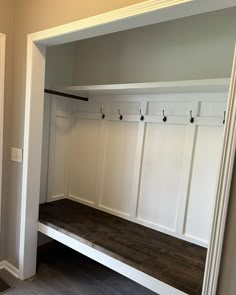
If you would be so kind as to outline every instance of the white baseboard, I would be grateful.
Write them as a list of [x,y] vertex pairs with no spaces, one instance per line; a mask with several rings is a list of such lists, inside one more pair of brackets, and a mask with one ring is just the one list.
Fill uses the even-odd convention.
[[19,278],[19,269],[18,269],[10,263],[8,261],[4,260],[0,262],[0,270],[3,269],[7,270],[10,274],[11,273],[14,277]]

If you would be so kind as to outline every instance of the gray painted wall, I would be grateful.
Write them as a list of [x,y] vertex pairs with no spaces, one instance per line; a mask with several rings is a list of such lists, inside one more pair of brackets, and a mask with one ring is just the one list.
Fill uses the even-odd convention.
[[229,77],[231,72],[234,48],[236,39],[236,8],[213,13],[200,15],[126,31],[80,41],[77,44],[77,68],[75,72],[75,83],[82,84],[95,84],[118,83],[162,81],[198,79]]

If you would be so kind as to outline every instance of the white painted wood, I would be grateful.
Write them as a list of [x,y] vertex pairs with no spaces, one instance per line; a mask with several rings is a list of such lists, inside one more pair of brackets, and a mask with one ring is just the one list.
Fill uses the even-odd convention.
[[[161,226],[155,223],[140,219],[136,219],[135,222],[144,226],[161,232],[179,239],[190,242],[195,244],[206,248],[207,244],[199,239],[198,240],[192,237],[184,235],[180,235],[175,229],[173,230],[170,229],[170,228],[163,226]],[[109,211],[108,213],[110,213]],[[120,217],[122,217],[121,215]],[[127,219],[129,219],[128,217]]]
[[100,110],[102,106],[103,107],[102,103],[100,103],[93,99],[94,100],[89,99],[89,102],[79,101],[74,100],[72,103],[72,113],[74,114],[78,113],[83,114],[100,114]]
[[135,166],[135,154],[138,132],[138,123],[114,122],[107,122],[107,128],[104,164],[103,181],[100,201],[99,206],[123,213],[124,215],[129,216],[131,212],[131,204],[130,200],[131,188],[133,182],[133,178]]
[[[155,115],[145,115],[144,113],[145,117],[145,122],[148,123],[158,123],[167,125],[169,124],[173,125],[174,124],[181,124],[179,125],[188,124],[189,126],[190,122],[189,121],[190,117],[186,115],[187,116],[168,116],[168,121],[163,123],[162,118],[163,120],[163,116]],[[209,126],[222,126],[222,123],[224,118],[223,113],[224,115],[224,112],[222,108],[222,115],[219,117],[195,117],[194,125],[204,126],[208,125]],[[99,113],[77,113],[76,116],[79,119],[96,120],[100,120],[101,118],[101,114]],[[140,122],[140,116],[138,115],[125,115],[124,114],[122,122]],[[118,114],[112,114],[106,113],[106,121],[117,121],[119,122]]]
[[223,150],[221,155],[220,168],[217,186],[216,199],[214,206],[214,210],[212,224],[211,236],[208,251],[205,271],[204,278],[202,295],[215,295],[217,290],[217,286],[220,266],[221,260],[223,243],[225,228],[227,213],[231,184],[233,170],[235,157],[236,143],[236,49],[235,51],[232,72],[229,96],[227,107],[227,115],[226,124],[224,129]]
[[[178,209],[175,232],[180,236],[183,236],[184,232],[184,227],[185,223],[187,206],[188,202],[189,194],[189,189],[191,173],[192,164],[194,148],[195,144],[196,132],[196,125],[191,125],[187,126],[185,142],[184,144],[183,159],[181,171],[182,171],[181,175],[180,184]],[[206,246],[205,242],[203,246]]]
[[71,196],[78,197],[80,201],[88,202],[94,205],[97,203],[97,178],[101,172],[99,169],[99,155],[100,137],[101,121],[95,120],[78,120],[77,118],[73,120],[72,126],[70,148],[70,156],[69,189],[69,195]]
[[175,93],[153,94],[129,94],[123,95],[125,94],[119,95],[114,94],[108,95],[101,95],[91,96],[89,99],[90,103],[97,103],[97,104],[106,102],[106,103],[115,101],[124,102],[130,101],[135,102],[176,102],[174,101],[183,102],[188,102],[201,101],[206,102],[223,102],[227,101],[228,97],[228,91],[224,91],[222,92],[203,92],[195,93],[197,92],[181,93]]
[[[61,26],[33,34],[28,37],[28,47],[27,64],[26,103],[23,174],[22,193],[20,245],[20,274],[21,278],[26,278],[32,276],[35,272],[35,266],[37,231],[37,218],[40,175],[40,165],[41,155],[38,151],[42,141],[41,136],[42,130],[43,110],[42,105],[45,59],[43,46],[40,49],[34,44],[37,42],[46,45],[54,45],[86,38],[112,32],[153,23],[164,21],[175,18],[191,15],[235,5],[235,0],[227,1],[203,0],[193,1],[184,5],[175,6],[165,10],[158,10],[156,1],[153,0],[140,3],[133,6],[120,9],[119,10]],[[220,169],[220,175],[217,192],[217,200],[214,210],[214,219],[210,247],[206,267],[206,272],[203,289],[203,295],[214,295],[216,290],[223,239],[227,209],[236,143],[235,138],[236,131],[235,124],[236,120],[235,93],[235,83],[236,63],[234,63],[233,75],[232,79],[230,101],[228,105],[228,119],[225,128],[225,132],[222,159]],[[37,114],[33,113],[37,108]]]
[[[181,125],[186,124],[190,124],[189,119],[190,119],[189,115],[181,116],[175,116],[169,115],[167,114],[168,118],[167,122],[162,122],[163,116],[161,115],[145,115],[144,113],[145,117],[145,122],[148,123],[158,123],[167,125],[169,124],[173,125],[174,124],[179,124]],[[222,126],[223,118],[223,114],[224,112],[222,108],[222,115],[219,117],[195,117],[194,125],[199,125],[207,126],[205,125],[214,126]],[[76,116],[78,119],[99,120],[101,119],[101,114],[99,113],[77,113]],[[140,116],[138,115],[123,115],[123,122],[140,122]],[[118,115],[119,114],[114,114],[106,113],[106,121],[120,121]]]
[[115,115],[118,119],[118,110],[120,110],[120,112],[124,117],[131,115],[135,116],[135,115],[139,117],[141,106],[142,105],[138,102],[127,101],[125,102],[120,102],[118,99],[117,101],[113,101],[110,103],[109,112],[111,115]]
[[161,82],[142,83],[120,84],[97,85],[77,86],[65,86],[61,87],[57,86],[58,90],[66,91],[70,91],[71,93],[75,93],[79,95],[88,97],[98,95],[123,95],[152,94],[179,93],[192,93],[205,92],[203,93],[212,92],[224,92],[229,90],[230,79],[226,78],[220,79],[196,80]]
[[142,169],[140,193],[138,211],[138,219],[144,220],[155,224],[162,228],[162,227],[173,231],[176,223],[180,184],[181,170],[182,166],[184,145],[186,134],[186,125],[162,125],[150,123],[147,126]]
[[[47,191],[47,195],[46,197],[47,201],[51,201],[58,197],[58,198],[63,197],[64,193],[64,187],[63,185],[63,189],[61,189],[61,194],[60,192],[58,196],[55,192],[54,194],[54,189],[53,189],[55,185],[54,182],[54,178],[58,178],[58,174],[56,177],[54,174],[56,172],[54,168],[55,164],[56,156],[56,145],[57,127],[56,129],[57,122],[56,97],[54,97],[50,95],[51,101],[50,131],[49,142],[49,150],[48,171],[48,180]],[[64,181],[62,184],[64,185]],[[58,187],[57,190],[59,189]]]
[[195,236],[195,240],[193,237],[188,237],[184,234],[184,230],[188,204],[189,200],[189,190],[191,175],[191,171],[193,163],[193,159],[194,149],[196,142],[196,132],[197,120],[199,113],[200,102],[195,101],[188,105],[188,113],[192,112],[192,116],[194,117],[194,123],[190,123],[187,127],[184,147],[183,156],[183,163],[181,177],[180,182],[179,199],[177,212],[176,226],[175,230],[178,236],[184,237],[190,238],[190,241],[206,247],[208,245],[203,241]]
[[44,101],[44,112],[43,117],[44,115],[43,129],[43,133],[42,152],[41,173],[40,194],[40,203],[44,203],[47,201],[48,191],[48,172],[49,160],[50,140],[50,135],[51,115],[51,97],[49,94],[45,94]]
[[66,189],[67,175],[66,170],[67,166],[68,144],[68,140],[70,132],[70,101],[65,99],[52,96],[51,115],[50,138],[49,164],[48,175],[48,186],[47,201],[53,201],[60,198],[67,196]]
[[64,196],[67,197],[69,196],[69,192],[70,178],[69,179],[70,173],[70,156],[71,138],[71,133],[73,121],[72,109],[73,107],[73,102],[67,100],[67,111],[66,111],[68,115],[67,122],[66,126],[67,126],[66,130],[65,145],[65,165],[64,169],[65,169],[64,181],[65,185],[64,190]]
[[[135,157],[135,163],[133,179],[132,185],[133,183],[131,194],[131,207],[130,216],[131,220],[136,221],[137,215],[139,196],[140,184],[141,178],[142,164],[143,152],[144,144],[146,129],[145,117],[144,116],[144,120],[139,122],[138,131],[136,144]],[[141,114],[141,115],[145,115],[147,111],[147,103],[145,102],[140,106]]]
[[[171,102],[163,100],[164,101],[156,102],[149,102],[148,107],[148,115],[155,116],[159,116],[163,117],[163,109],[164,111],[164,112],[167,117],[171,116],[175,116],[177,117],[182,116],[180,117],[189,116],[189,110],[190,112],[192,102],[190,101],[182,101],[180,100],[176,101],[174,100]],[[173,95],[173,99],[175,96],[176,95]]]
[[[107,124],[105,120],[102,120],[101,122],[101,126],[99,134],[100,142],[98,150],[98,171],[100,171],[97,176],[96,191],[96,208],[99,208],[99,207],[100,202],[102,198],[103,184],[104,178],[105,160],[106,146],[107,128]],[[105,211],[106,211],[106,208],[100,208]],[[100,119],[101,121],[101,116]]]
[[170,286],[142,272],[114,258],[97,250],[94,248],[80,241],[65,234],[39,222],[38,225],[38,231],[56,240],[90,258],[102,264],[119,273],[140,284],[159,294],[164,295],[182,295],[187,294]]
[[[222,114],[222,117],[196,117],[195,120],[194,124],[200,126],[216,126],[221,127],[223,125],[223,121],[224,117]],[[223,114],[223,109],[222,112]]]
[[202,117],[223,117],[223,115],[222,110],[226,110],[227,105],[227,101],[223,102],[213,102],[207,101],[209,102],[201,102],[200,107],[200,111],[199,115]]
[[88,206],[96,208],[95,201],[89,201],[91,200],[84,198],[86,197],[81,197],[77,195],[69,194],[68,194],[67,198],[72,200],[83,204]]
[[[120,95],[98,96],[92,97],[89,103],[77,103],[73,109],[79,119],[86,119],[97,120],[101,119],[100,109],[103,108],[103,111],[106,115],[106,120],[119,121],[118,110],[119,108],[123,116],[123,121],[132,122],[140,122],[140,117],[139,112],[141,103],[148,103],[149,109],[144,113],[145,117],[145,122],[152,122],[163,123],[162,120],[163,116],[161,111],[165,110],[165,115],[169,118],[165,124],[189,124],[189,114],[192,104],[200,102],[202,106],[201,114],[193,113],[195,120],[194,124],[199,125],[215,125],[222,126],[225,108],[228,94],[225,92],[220,93],[185,93],[146,95]],[[205,109],[207,105],[213,110],[210,112],[208,117]],[[111,107],[108,105],[112,104]]]
[[[185,220],[189,199],[189,191],[193,154],[195,142],[195,132],[196,126],[218,126],[223,127],[223,117],[215,117],[224,114],[225,102],[221,101],[211,101],[212,107],[208,101],[199,102],[193,93],[195,102],[178,100],[173,94],[173,101],[153,101],[149,102],[129,101],[130,97],[126,96],[127,101],[120,101],[117,96],[99,103],[95,99],[87,103],[74,101],[72,111],[73,117],[71,125],[70,146],[68,167],[70,171],[69,176],[65,171],[65,153],[63,149],[66,143],[65,134],[56,151],[56,132],[51,132],[51,159],[50,159],[52,179],[49,183],[49,187],[61,188],[62,193],[58,192],[50,195],[51,201],[67,196],[71,199],[93,207],[130,220],[152,228],[206,247],[208,241],[203,239],[198,235],[184,235]],[[168,138],[175,132],[175,125],[185,126],[187,131],[183,151],[183,159],[181,169],[182,173],[177,169],[176,174],[179,178],[171,177],[179,183],[180,190],[176,192],[176,216],[172,216],[169,212],[163,214],[176,220],[175,227],[171,228],[165,225],[158,224],[149,218],[156,206],[161,208],[154,198],[150,203],[151,211],[147,210],[145,219],[137,217],[138,203],[141,178],[141,171],[143,151],[143,145],[145,141],[145,125],[150,122],[154,122],[162,128],[169,126]],[[134,145],[130,147],[133,154],[136,154],[133,171],[130,175],[130,184],[129,193],[121,203],[130,208],[129,213],[122,211],[111,197],[117,194],[117,189],[113,187],[112,182],[108,181],[110,186],[107,192],[111,205],[101,204],[104,197],[103,190],[104,176],[107,152],[106,147],[107,126],[111,125],[106,121],[116,121],[117,124],[126,122],[138,122],[137,140]],[[52,112],[52,126],[55,119],[61,121],[69,116],[66,112],[67,104],[61,103],[57,111]],[[63,182],[64,174],[67,175],[69,187],[66,193]],[[133,115],[140,112],[140,108],[146,119],[141,123],[139,115]],[[194,124],[190,124],[189,113],[191,109],[195,120]],[[122,129],[111,132],[113,136],[122,136]],[[169,173],[161,179],[161,183],[169,183]],[[161,139],[158,143],[158,149],[165,149]],[[167,122],[162,121],[162,112],[164,108]],[[118,109],[123,116],[121,123],[118,117]],[[101,107],[105,115],[105,120],[101,119]],[[203,117],[196,117],[204,108]],[[113,173],[109,170],[108,176],[112,179]],[[151,171],[151,176],[155,178],[155,172]],[[122,187],[118,177],[117,184]],[[193,214],[197,215],[198,211],[193,210]],[[175,163],[169,166],[175,169]],[[203,220],[210,226],[209,220]],[[53,160],[58,153],[57,161]],[[143,209],[145,201],[139,209]],[[50,130],[55,131],[53,125]],[[58,182],[53,181],[54,176]],[[173,148],[176,142],[172,142]],[[156,168],[158,171],[159,167],[159,163]],[[167,199],[162,194],[162,198]],[[116,154],[119,155],[119,149]]]
[[222,147],[223,127],[214,127],[202,126],[197,128],[196,141],[193,158],[190,184],[189,191],[188,204],[184,234],[188,236],[194,237],[203,241],[207,244],[209,240],[213,210],[213,205],[214,205],[219,165],[221,151]]
[[27,44],[27,82],[26,93],[25,116],[24,139],[23,169],[21,210],[20,233],[19,258],[19,266],[20,278],[23,279],[28,278],[35,274],[36,268],[37,233],[38,206],[39,202],[40,190],[41,151],[42,145],[43,116],[44,94],[45,66],[45,48],[39,45],[36,45],[29,37]]
[[49,29],[31,34],[31,37],[34,41],[46,46],[62,44],[96,36],[102,35],[138,27],[162,22],[211,11],[232,7],[236,5],[236,0],[230,0],[225,1],[217,0],[213,0],[183,1],[181,5],[174,5],[160,9],[160,4],[158,0],[148,0],[136,4],[98,15]]
[[1,232],[1,212],[2,192],[2,173],[3,153],[3,128],[4,120],[3,122],[4,116],[4,92],[5,72],[5,55],[6,39],[6,35],[0,33],[0,234]]

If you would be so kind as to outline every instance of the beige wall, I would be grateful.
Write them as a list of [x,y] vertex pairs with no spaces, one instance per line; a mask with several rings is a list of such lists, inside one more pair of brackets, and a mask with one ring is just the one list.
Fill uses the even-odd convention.
[[[0,32],[7,35],[6,46],[6,60],[5,83],[5,91],[4,114],[5,114],[4,119],[4,149],[3,154],[4,152],[3,163],[3,186],[2,190],[5,197],[7,193],[6,187],[7,188],[6,184],[9,177],[9,145],[8,147],[9,139],[9,132],[8,132],[11,128],[11,118],[10,120],[11,112],[11,108],[12,86],[12,69],[13,65],[12,62],[13,36],[14,14],[14,6],[13,0],[0,0]],[[4,231],[5,227],[2,227],[2,234],[0,240],[1,249],[0,256],[0,260],[3,256]],[[4,219],[6,212],[5,208],[6,203],[2,201],[2,219]]]
[[[100,13],[142,1],[143,0],[123,0],[111,1],[103,0],[99,1],[63,0],[58,1],[54,0],[43,0],[39,1],[25,0],[15,0],[16,7],[15,8],[16,14],[15,23],[14,46],[11,47],[13,18],[13,4],[11,0],[0,0],[0,31],[8,34],[7,63],[6,98],[5,107],[5,125],[4,136],[5,142],[4,183],[3,206],[3,225],[5,230],[1,239],[4,243],[3,253],[5,258],[18,267],[19,224],[21,195],[21,180],[22,166],[14,163],[10,162],[10,146],[23,147],[24,120],[25,88],[26,38],[27,34],[33,32],[69,22]],[[221,286],[219,294],[226,295],[235,294],[236,282],[231,271],[236,270],[236,263],[231,255],[236,255],[236,243],[234,231],[234,222],[236,218],[236,202],[234,196],[235,189],[232,189],[230,215],[228,222],[223,266],[224,274],[221,275]],[[11,75],[12,64],[14,67],[13,75]],[[13,59],[10,58],[13,50]],[[232,279],[230,284],[228,279]],[[220,21],[225,21],[225,18]]]
[[235,229],[236,225],[236,166],[234,171],[232,187],[231,188],[231,195],[229,205],[228,217],[225,235],[225,241],[223,250],[222,263],[220,271],[219,285],[218,292],[219,295],[234,295],[236,292],[236,281],[235,277],[236,271],[236,233]]
[[[21,196],[22,165],[10,162],[10,146],[23,147],[24,119],[25,88],[26,58],[26,42],[27,34],[94,15],[140,2],[143,0],[122,0],[112,1],[102,0],[98,2],[93,0],[84,1],[78,0],[52,0],[48,1],[44,0],[39,1],[25,0],[0,0],[0,32],[7,34],[8,41],[7,54],[7,62],[6,69],[7,73],[6,90],[4,140],[5,149],[4,153],[3,200],[3,207],[2,226],[4,230],[1,240],[2,244],[1,255],[15,265],[18,266],[19,240],[19,228]],[[14,46],[12,45],[13,29],[13,17],[14,9],[16,12],[14,22]]]
[[[18,255],[19,249],[19,224],[20,218],[21,192],[22,165],[10,162],[10,146],[23,147],[24,123],[25,90],[26,60],[26,42],[27,34],[62,24],[94,15],[140,2],[143,0],[120,0],[114,1],[100,0],[99,2],[92,0],[83,1],[79,0],[62,0],[58,1],[54,0],[47,1],[47,0],[36,1],[28,0],[13,0],[15,3],[14,40],[12,65],[14,65],[13,72],[13,76],[11,80],[11,89],[13,89],[13,94],[9,102],[9,107],[6,111],[6,117],[10,119],[11,129],[7,123],[4,131],[8,137],[6,144],[8,148],[5,154],[5,158],[8,164],[4,172],[8,170],[4,182],[4,188],[3,203],[5,215],[3,218],[3,225],[5,232],[3,240],[4,244],[2,251],[3,255],[7,259],[13,264],[17,266],[19,261]],[[9,0],[5,0],[4,5],[0,7],[2,12],[2,7],[5,7],[7,2],[12,2]],[[4,19],[8,17],[5,14]],[[7,68],[10,68],[10,63]]]

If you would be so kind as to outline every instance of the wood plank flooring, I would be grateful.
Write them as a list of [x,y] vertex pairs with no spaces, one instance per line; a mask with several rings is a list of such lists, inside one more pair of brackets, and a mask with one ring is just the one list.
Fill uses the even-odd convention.
[[190,295],[200,295],[202,287],[206,255],[206,249],[145,227],[106,213],[81,204],[67,199],[57,201],[40,205],[39,214],[39,221],[44,224],[69,235],[90,246],[150,275]]
[[6,293],[6,295],[155,295],[153,292],[117,273],[65,246],[55,242],[54,246],[42,252],[38,257],[38,268],[37,275],[34,277],[25,281],[21,281],[16,279],[4,270],[0,271],[0,275],[8,284],[14,288]]
[[0,294],[3,294],[6,290],[10,289],[10,287],[5,281],[0,278]]

